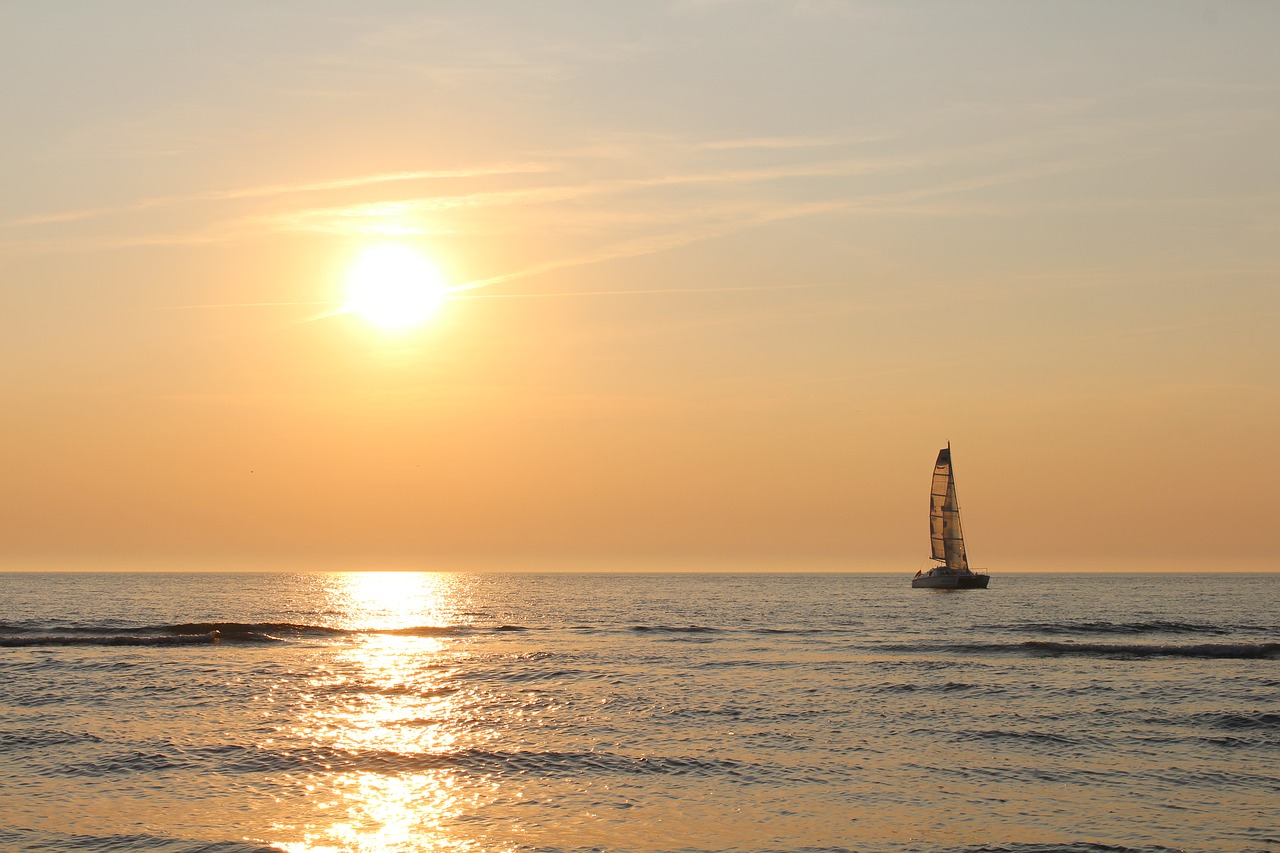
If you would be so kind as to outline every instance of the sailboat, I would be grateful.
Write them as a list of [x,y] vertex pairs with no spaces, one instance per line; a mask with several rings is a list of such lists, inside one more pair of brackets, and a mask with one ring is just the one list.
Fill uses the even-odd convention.
[[933,472],[930,503],[930,530],[933,560],[939,561],[939,565],[917,572],[912,581],[912,588],[961,589],[986,589],[990,580],[990,575],[972,572],[969,567],[962,531],[949,443],[940,451]]

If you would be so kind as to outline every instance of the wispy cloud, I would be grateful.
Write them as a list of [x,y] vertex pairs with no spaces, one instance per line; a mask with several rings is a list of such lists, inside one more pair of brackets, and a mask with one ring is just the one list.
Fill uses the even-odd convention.
[[401,171],[318,181],[272,184],[150,198],[123,205],[88,208],[78,210],[18,217],[0,223],[3,228],[63,223],[137,211],[190,202],[246,199],[373,186],[383,184],[535,173],[548,171],[553,168],[543,163],[526,162],[489,165],[460,169]]
[[594,251],[537,264],[518,270],[463,284],[453,290],[460,293],[536,276],[568,268],[654,254],[727,235],[731,233],[770,222],[830,212],[848,207],[845,202],[797,205],[765,211],[732,223],[724,223],[623,241]]
[[207,192],[188,196],[185,200],[213,200],[258,197],[377,185],[385,183],[421,181],[425,180],[480,177],[499,175],[526,174],[549,171],[552,167],[544,163],[526,162],[501,164],[461,169],[404,171],[314,182],[269,185],[256,187]]
[[257,218],[257,223],[281,230],[337,234],[440,233],[448,228],[420,218],[465,209],[489,209],[522,205],[543,205],[648,189],[690,187],[701,185],[743,185],[817,177],[849,177],[907,170],[930,162],[929,158],[847,158],[822,162],[782,164],[771,166],[686,172],[666,172],[651,176],[619,178],[518,189],[451,195],[442,195],[333,207],[304,209]]
[[[858,151],[860,145],[892,136],[754,136],[686,141],[668,137],[615,138],[607,144],[538,152],[526,159],[447,169],[411,169],[318,180],[258,184],[140,200],[132,204],[23,217],[0,224],[4,229],[56,224],[184,204],[190,229],[158,233],[139,226],[113,234],[13,241],[8,245],[37,251],[159,245],[201,245],[261,238],[272,233],[322,234],[346,237],[430,235],[440,238],[498,233],[546,236],[543,260],[464,284],[462,290],[471,291],[574,267],[664,252],[774,221],[844,212],[860,215],[954,215],[958,207],[940,200],[1077,168],[1077,164],[1050,153],[1072,141],[1033,134],[960,146],[916,148],[907,153]],[[352,203],[309,206],[301,203],[303,195],[327,193],[366,198]],[[257,211],[225,210],[218,205],[261,199],[279,199]],[[422,193],[422,184],[438,179],[473,191]],[[556,179],[529,186],[528,175],[551,175]],[[403,197],[387,198],[394,187]],[[465,183],[484,178],[478,188]]]
[[829,137],[800,136],[758,137],[716,140],[701,143],[699,147],[713,151],[731,151],[755,149],[772,150],[780,150],[803,149],[840,146],[885,140],[889,135],[872,135],[868,136],[846,137],[833,136]]
[[832,287],[833,283],[823,282],[811,283],[777,285],[690,287],[678,288],[644,288],[622,289],[518,292],[512,293],[461,293],[451,297],[463,299],[531,299],[613,296],[687,295],[692,294],[761,292],[796,291]]
[[433,196],[332,207],[304,209],[255,218],[251,221],[274,230],[343,234],[385,234],[392,228],[394,233],[431,233],[427,226],[406,224],[406,218],[463,209],[506,207],[511,205],[548,203],[573,199],[604,192],[603,187],[588,185],[564,185],[514,190],[496,191],[447,196]]

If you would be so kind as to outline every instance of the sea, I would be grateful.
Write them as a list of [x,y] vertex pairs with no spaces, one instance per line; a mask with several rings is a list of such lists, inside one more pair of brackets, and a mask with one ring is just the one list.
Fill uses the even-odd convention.
[[1280,574],[996,574],[986,591],[912,590],[906,574],[502,574],[314,573],[0,573],[0,851],[162,851],[166,853],[411,853],[415,851],[798,851],[1005,851],[1280,851]]

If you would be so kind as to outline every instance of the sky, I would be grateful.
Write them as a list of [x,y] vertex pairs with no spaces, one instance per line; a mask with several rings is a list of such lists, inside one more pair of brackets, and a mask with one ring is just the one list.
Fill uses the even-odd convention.
[[[3,403],[0,568],[675,569],[911,572],[928,564],[927,494],[936,452],[950,441],[971,561],[996,573],[1053,570],[1276,570],[1280,357],[1280,5],[1267,2],[846,2],[842,0],[655,0],[651,2],[14,2],[0,7],[0,393]],[[399,246],[437,266],[448,294],[429,321],[390,332],[343,308],[354,265],[374,246]]]

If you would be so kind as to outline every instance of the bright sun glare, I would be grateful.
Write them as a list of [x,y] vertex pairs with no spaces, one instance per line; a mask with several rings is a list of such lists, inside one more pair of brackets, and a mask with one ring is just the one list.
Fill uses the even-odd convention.
[[446,290],[442,274],[432,261],[410,248],[400,245],[380,245],[364,250],[351,268],[347,283],[347,297],[343,307],[344,312],[355,314],[383,329],[391,331],[406,329],[420,324],[431,318],[439,309],[445,298]]

